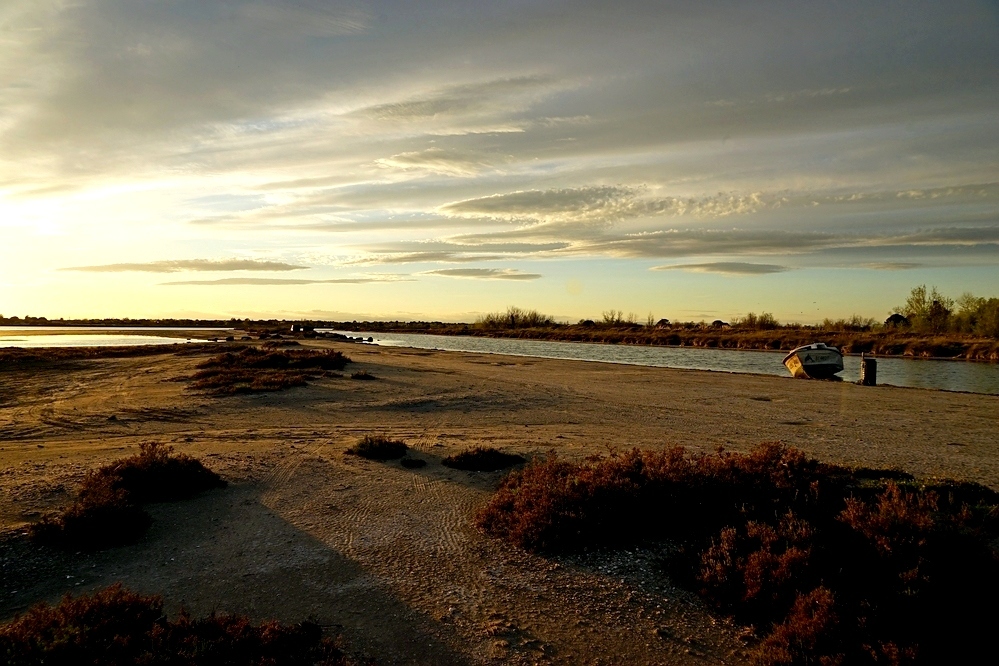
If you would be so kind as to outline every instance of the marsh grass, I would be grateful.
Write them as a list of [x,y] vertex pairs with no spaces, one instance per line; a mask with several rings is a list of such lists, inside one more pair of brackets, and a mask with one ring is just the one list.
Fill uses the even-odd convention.
[[491,447],[476,447],[447,457],[442,460],[442,465],[455,469],[466,471],[493,472],[526,462],[526,459],[519,455],[505,453]]
[[117,584],[88,595],[66,596],[56,607],[41,603],[15,619],[0,626],[0,661],[11,666],[25,666],[39,664],[97,664],[116,666],[183,664],[187,666],[245,665],[274,666],[340,666],[350,663],[336,640],[323,636],[321,627],[311,621],[289,626],[275,622],[253,623],[245,616],[218,614],[196,619],[183,612],[173,621],[165,617],[161,597],[138,595]]
[[511,474],[475,519],[483,530],[532,551],[552,553],[668,541],[679,547],[667,571],[717,608],[756,628],[762,639],[755,659],[761,664],[855,664],[952,663],[975,661],[987,648],[994,615],[987,611],[999,591],[999,564],[991,544],[999,534],[999,495],[981,485],[949,482],[921,483],[898,471],[855,470],[820,463],[793,449],[774,443],[761,445],[746,454],[695,455],[678,448],[665,451],[635,451],[577,464],[553,457]]
[[140,507],[145,503],[176,501],[189,498],[203,491],[226,486],[226,482],[195,459],[185,454],[174,455],[172,448],[156,443],[140,444],[140,454],[116,461],[86,474],[74,503],[60,515],[48,516],[30,528],[29,534],[35,542],[53,547],[94,550],[136,542],[151,524],[151,516]]
[[276,391],[307,385],[308,380],[321,376],[333,376],[335,372],[345,369],[350,359],[337,350],[308,350],[243,347],[208,359],[197,366],[198,370],[192,377],[191,388],[220,396],[227,395]]
[[345,451],[349,455],[355,455],[366,459],[382,461],[398,459],[406,455],[408,447],[404,442],[377,435],[365,435],[359,442]]

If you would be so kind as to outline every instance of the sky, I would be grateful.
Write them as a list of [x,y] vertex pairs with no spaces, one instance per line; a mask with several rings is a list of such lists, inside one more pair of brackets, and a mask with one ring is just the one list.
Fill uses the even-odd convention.
[[936,285],[945,294],[999,295],[999,3],[992,1],[795,1],[439,2],[296,0],[1,0],[0,5],[0,312],[6,316],[87,317],[240,317],[467,320],[514,305],[574,321],[614,310],[676,321],[730,319],[762,310],[799,323],[857,315],[882,319],[918,284]]

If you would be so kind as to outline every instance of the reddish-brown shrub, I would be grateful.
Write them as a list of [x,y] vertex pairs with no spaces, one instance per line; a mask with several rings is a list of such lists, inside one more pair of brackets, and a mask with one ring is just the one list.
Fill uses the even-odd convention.
[[741,614],[755,621],[766,619],[770,621],[779,620],[790,604],[809,572],[815,533],[811,525],[789,513],[775,525],[752,521],[740,529],[729,527],[723,529],[700,556],[701,564],[699,579],[702,584],[701,593],[721,607],[738,609]]
[[492,447],[476,447],[459,453],[448,456],[442,460],[442,465],[455,469],[469,471],[491,472],[503,469],[526,462],[526,459],[521,456],[502,452]]
[[367,459],[383,461],[401,458],[407,454],[408,447],[403,441],[391,439],[387,437],[378,435],[366,435],[353,446],[346,450],[347,455],[356,455]]
[[163,616],[163,602],[159,597],[138,595],[117,584],[88,596],[66,597],[55,607],[39,604],[20,617],[0,626],[0,661],[11,666],[42,664],[64,665],[91,664],[118,666],[183,664],[187,666],[245,665],[250,666],[285,666],[341,665],[349,662],[335,640],[323,637],[320,626],[306,622],[291,627],[270,621],[257,625],[244,616],[216,615],[196,620],[184,613],[174,622]]
[[[552,457],[509,475],[476,519],[481,529],[531,550],[557,552],[602,544],[612,546],[669,539],[679,546],[670,568],[680,581],[694,587],[721,608],[758,627],[764,640],[763,663],[903,663],[912,657],[929,664],[956,656],[971,661],[987,648],[990,616],[974,609],[989,608],[999,593],[999,563],[989,543],[999,535],[999,495],[979,485],[944,482],[922,487],[904,472],[850,469],[822,464],[780,444],[764,444],[745,454],[688,455],[681,448],[658,452],[638,451],[575,464]],[[852,621],[837,625],[836,615]]]
[[131,543],[138,539],[150,525],[151,519],[140,505],[145,503],[182,500],[212,488],[225,487],[226,482],[195,459],[185,454],[173,455],[173,448],[156,443],[140,444],[140,454],[119,460],[88,473],[85,477],[76,501],[61,515],[49,516],[31,527],[30,534],[36,542],[57,547],[68,547],[91,550]]
[[835,596],[828,588],[819,587],[806,594],[799,594],[785,620],[776,626],[759,647],[755,661],[762,666],[792,666],[810,664],[825,666],[837,666],[846,662],[845,655],[836,649],[835,631],[839,622],[835,609]]
[[232,395],[246,393],[277,391],[305,385],[309,379],[334,371],[342,370],[350,361],[343,353],[332,350],[275,350],[246,347],[234,352],[230,351],[206,360],[198,365],[199,370],[192,377],[191,388],[210,392],[215,395]]

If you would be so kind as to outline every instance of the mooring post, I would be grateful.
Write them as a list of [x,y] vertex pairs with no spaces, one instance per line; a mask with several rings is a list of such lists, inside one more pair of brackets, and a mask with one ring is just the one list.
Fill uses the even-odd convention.
[[860,384],[864,386],[876,386],[877,382],[877,363],[875,358],[866,358],[865,354],[862,352],[860,378]]

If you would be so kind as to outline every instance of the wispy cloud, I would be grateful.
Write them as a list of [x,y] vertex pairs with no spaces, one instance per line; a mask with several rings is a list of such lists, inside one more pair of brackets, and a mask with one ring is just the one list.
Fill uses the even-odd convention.
[[530,273],[525,273],[515,269],[466,268],[468,269],[444,269],[427,271],[422,274],[455,278],[500,280],[535,280],[541,278],[542,274]]
[[400,153],[387,158],[381,158],[375,161],[380,166],[408,171],[421,171],[441,175],[467,178],[474,177],[491,166],[480,155],[467,151],[448,150],[440,148],[430,148],[425,150]]
[[876,270],[894,271],[915,269],[920,267],[924,264],[909,262],[870,262],[861,264],[861,267]]
[[308,267],[279,262],[247,259],[223,259],[219,260],[203,259],[193,259],[191,260],[169,260],[141,263],[121,263],[63,268],[59,270],[103,273],[132,272],[168,273],[192,271],[197,272],[265,271],[270,272],[278,272],[300,270]]
[[261,1],[246,3],[237,10],[237,14],[250,21],[270,30],[292,30],[302,34],[317,37],[361,34],[368,28],[372,18],[370,14],[359,7],[338,6],[327,3],[305,0],[298,0],[294,2],[284,2],[276,5]]
[[196,285],[205,286],[283,286],[325,284],[359,284],[386,283],[406,281],[412,281],[412,279],[405,276],[390,277],[386,276],[365,278],[311,279],[255,278],[229,278],[214,280],[198,280],[176,281],[161,283],[162,286]]
[[717,218],[750,213],[779,204],[779,200],[765,199],[761,193],[726,193],[697,197],[661,197],[649,196],[640,188],[617,186],[591,186],[579,188],[520,191],[448,203],[439,208],[440,213],[468,217],[481,217],[502,219],[518,222],[609,222],[638,217],[667,217],[688,215],[694,217]]
[[445,116],[464,116],[484,112],[493,114],[497,111],[523,107],[525,102],[522,96],[534,94],[549,87],[552,82],[548,77],[534,76],[497,79],[449,86],[403,100],[369,106],[358,110],[355,114],[383,121],[409,121],[435,119]]
[[727,275],[761,275],[781,273],[792,269],[782,265],[736,262],[713,262],[711,263],[666,265],[653,267],[649,270],[662,271],[676,270],[699,273],[713,273]]

